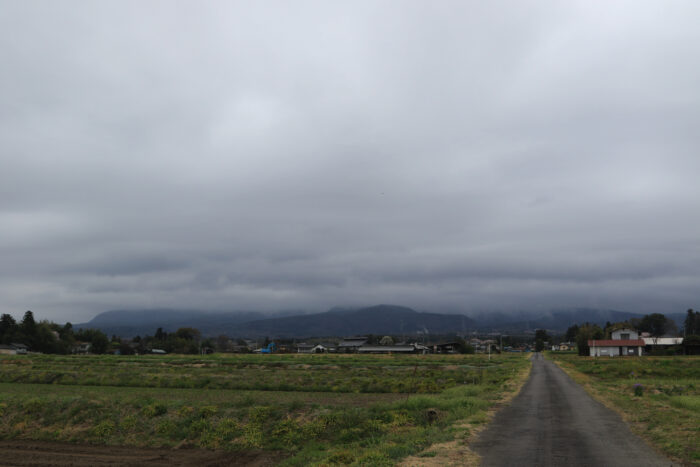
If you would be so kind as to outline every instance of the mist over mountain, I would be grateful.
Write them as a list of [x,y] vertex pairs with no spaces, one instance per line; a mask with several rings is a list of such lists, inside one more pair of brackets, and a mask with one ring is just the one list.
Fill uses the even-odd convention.
[[[124,337],[152,334],[160,327],[169,333],[181,327],[193,327],[199,329],[203,336],[215,336],[223,334],[232,337],[281,337],[298,338],[316,336],[344,336],[360,334],[385,334],[411,336],[430,334],[508,333],[513,334],[531,333],[536,329],[546,329],[553,332],[563,333],[569,326],[586,322],[603,325],[607,322],[619,322],[643,317],[643,314],[613,310],[578,308],[545,311],[485,312],[470,315],[441,313],[420,312],[407,307],[394,305],[378,305],[360,308],[335,307],[323,313],[306,313],[291,310],[269,313],[248,311],[230,312],[212,312],[192,310],[159,309],[153,310],[115,310],[101,313],[87,323],[76,324],[75,328],[97,328],[110,335],[114,334]],[[685,317],[681,312],[666,315],[680,325]]]
[[619,322],[628,320],[632,318],[641,318],[643,314],[613,310],[605,310],[585,308],[543,311],[536,312],[530,311],[500,312],[479,313],[471,316],[478,324],[478,328],[482,331],[507,332],[520,332],[538,329],[546,329],[556,331],[565,331],[569,326],[586,322],[603,325],[607,322]]
[[307,315],[267,319],[245,323],[237,328],[238,335],[249,336],[304,337],[311,336],[338,336],[370,334],[414,335],[433,334],[463,333],[475,328],[474,320],[464,315],[429,313],[422,313],[406,307],[391,305],[379,305],[353,310],[335,308],[327,312]]
[[75,324],[75,328],[92,328],[99,329],[109,335],[116,335],[124,337],[151,335],[160,327],[167,332],[172,332],[182,327],[193,327],[199,330],[204,336],[229,335],[234,335],[237,326],[241,323],[268,318],[300,314],[300,311],[282,311],[267,313],[251,311],[216,312],[196,310],[157,309],[143,309],[139,310],[113,310],[101,313],[88,322]]

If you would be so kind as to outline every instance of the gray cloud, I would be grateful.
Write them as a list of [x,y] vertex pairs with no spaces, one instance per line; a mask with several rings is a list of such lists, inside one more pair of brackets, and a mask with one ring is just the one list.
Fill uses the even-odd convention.
[[700,277],[700,159],[697,155],[700,116],[698,3],[694,2],[487,2],[356,2],[349,4],[322,2],[209,3],[171,2],[0,2],[0,61],[0,311],[17,315],[27,308],[48,319],[80,321],[108,308],[177,307],[212,309],[324,309],[334,306],[393,302],[435,311],[471,311],[586,306],[669,312],[697,306]]

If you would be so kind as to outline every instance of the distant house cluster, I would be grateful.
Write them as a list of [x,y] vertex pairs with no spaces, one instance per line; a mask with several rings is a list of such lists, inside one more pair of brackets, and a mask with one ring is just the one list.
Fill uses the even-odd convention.
[[552,345],[551,348],[552,351],[559,351],[563,352],[576,350],[575,349],[575,344],[571,342],[563,342],[561,343]]
[[468,342],[470,346],[474,348],[475,352],[480,353],[488,353],[495,350],[498,346],[498,342],[494,339],[489,339],[471,338]]
[[455,342],[444,342],[428,344],[424,344],[415,342],[409,343],[400,343],[370,344],[366,336],[346,337],[337,343],[326,342],[313,344],[309,343],[301,343],[296,346],[298,353],[346,353],[369,354],[418,354],[441,353],[459,353],[459,343]]

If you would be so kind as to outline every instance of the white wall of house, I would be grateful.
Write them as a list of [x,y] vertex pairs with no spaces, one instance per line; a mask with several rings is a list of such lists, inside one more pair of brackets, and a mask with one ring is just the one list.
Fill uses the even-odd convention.
[[[591,356],[599,357],[602,356],[621,356],[619,355],[628,356],[642,356],[642,347],[640,346],[591,346],[589,350]],[[619,353],[621,349],[622,353]]]
[[682,337],[661,337],[657,338],[649,337],[642,337],[646,345],[680,345],[684,342]]
[[615,346],[616,347],[601,347],[598,346],[594,347],[590,347],[590,356],[600,357],[601,356],[619,356],[619,347]]
[[634,340],[639,339],[639,335],[637,331],[630,329],[619,329],[611,332],[611,339],[616,340]]

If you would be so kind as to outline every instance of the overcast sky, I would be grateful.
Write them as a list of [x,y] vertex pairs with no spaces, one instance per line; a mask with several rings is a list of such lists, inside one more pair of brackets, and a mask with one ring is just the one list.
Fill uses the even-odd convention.
[[38,318],[78,322],[110,309],[169,307],[214,310],[325,310],[331,307],[392,303],[430,311],[467,311],[596,307],[641,312],[681,312],[700,305],[700,4],[696,1],[385,1],[105,2],[0,0],[0,312],[19,316],[31,308]]

